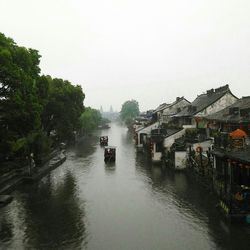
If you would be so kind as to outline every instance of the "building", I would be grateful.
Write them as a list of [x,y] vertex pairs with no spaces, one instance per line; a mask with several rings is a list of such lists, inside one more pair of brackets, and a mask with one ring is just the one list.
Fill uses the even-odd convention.
[[158,123],[160,122],[154,122],[154,123],[149,125],[145,127],[140,127],[137,129],[135,131],[134,137],[137,150],[139,151],[143,151],[143,147],[145,147],[148,143],[148,138],[149,138],[151,134],[151,130],[158,129],[160,124]]
[[166,106],[163,110],[161,118],[162,118],[162,123],[168,123],[170,122],[172,117],[183,110],[186,106],[190,105],[190,102],[183,97],[177,97],[175,101],[172,103]]
[[226,135],[225,140],[215,140],[214,149],[212,153],[214,155],[213,178],[213,186],[220,199],[220,207],[226,216],[232,219],[239,219],[249,223],[250,219],[250,146],[247,139],[248,139],[247,134],[243,130],[237,129]]
[[206,93],[197,96],[197,97],[191,104],[187,106],[180,112],[173,116],[176,122],[179,126],[186,125],[192,125],[198,128],[207,128],[207,123],[204,117],[217,112],[235,103],[239,99],[235,96],[234,96],[230,90],[228,85],[226,85],[215,89],[211,89],[206,91]]
[[208,127],[212,130],[217,131],[217,130],[225,132],[230,132],[239,128],[240,129],[244,130],[249,136],[250,134],[250,96],[247,96],[237,100],[235,103],[225,108],[220,111],[210,115],[206,116],[206,118],[208,122]]

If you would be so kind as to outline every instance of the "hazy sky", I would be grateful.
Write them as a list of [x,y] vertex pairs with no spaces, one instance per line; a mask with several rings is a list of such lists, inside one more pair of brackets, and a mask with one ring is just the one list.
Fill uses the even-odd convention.
[[14,39],[18,45],[37,49],[42,56],[41,65],[42,73],[69,80],[74,84],[81,84],[86,95],[85,105],[99,108],[101,104],[106,111],[112,105],[114,109],[119,111],[123,102],[130,99],[135,99],[139,102],[141,110],[156,108],[162,102],[171,102],[178,96],[184,96],[191,101],[199,94],[210,88],[215,88],[228,83],[233,93],[240,97],[250,95],[250,0],[0,0],[0,32]]

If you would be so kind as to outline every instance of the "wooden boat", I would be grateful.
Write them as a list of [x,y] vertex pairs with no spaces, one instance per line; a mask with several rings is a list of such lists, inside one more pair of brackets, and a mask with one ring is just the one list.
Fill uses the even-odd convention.
[[108,146],[108,136],[101,136],[100,139],[100,146]]
[[105,163],[110,162],[115,162],[116,158],[116,147],[110,146],[106,146],[104,152],[104,159]]

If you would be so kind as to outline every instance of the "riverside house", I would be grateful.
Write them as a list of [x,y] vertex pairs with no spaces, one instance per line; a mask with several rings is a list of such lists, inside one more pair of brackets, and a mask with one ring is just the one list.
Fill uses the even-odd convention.
[[[213,141],[210,137],[209,131],[207,128],[208,121],[205,118],[207,115],[212,114],[234,103],[238,100],[231,92],[228,85],[226,85],[215,89],[211,89],[206,91],[206,93],[197,96],[197,97],[191,104],[184,107],[182,111],[172,116],[171,125],[175,124],[176,127],[182,127],[183,129],[176,134],[172,136],[165,138],[164,143],[165,152],[166,158],[166,162],[170,165],[176,169],[181,169],[185,168],[186,164],[184,163],[191,151],[200,156],[200,163],[204,162],[203,161],[203,157],[206,157],[206,150],[210,148],[213,142]],[[182,146],[172,147],[176,140],[180,139]],[[199,164],[197,161],[193,161],[194,165],[197,166],[197,171],[200,171]],[[186,136],[187,132],[193,136]],[[177,163],[182,161],[181,167]],[[198,156],[193,158],[194,160],[198,158]],[[201,149],[202,153],[199,152]],[[189,149],[189,152],[186,151]],[[177,141],[177,145],[179,144]]]
[[172,116],[179,112],[185,107],[191,103],[184,98],[185,97],[177,97],[175,101],[170,104],[166,105],[159,106],[158,108],[161,107],[159,112],[158,113],[159,129],[157,129],[151,130],[150,141],[151,157],[152,161],[157,162],[161,161],[163,155],[164,149],[164,143],[165,138],[172,136],[177,133],[181,129],[171,128],[173,129],[167,128],[166,130],[166,127],[168,127],[169,120],[170,121]]
[[164,110],[171,104],[163,103],[161,104],[153,111],[152,116],[153,121],[157,121],[161,122],[162,120],[162,118]]
[[209,115],[205,117],[207,121],[207,127],[211,129],[212,131],[216,131],[219,130],[225,132],[231,132],[236,129],[239,128],[243,130],[250,135],[250,96],[247,96],[237,100],[235,103],[218,112]]
[[221,201],[220,204],[222,210],[227,216],[244,220],[249,219],[250,213],[250,145],[249,141],[250,129],[250,96],[246,97],[243,97],[230,106],[214,114],[212,114],[206,117],[211,132],[214,136],[215,140],[213,153],[214,157],[213,172],[214,172],[213,183],[214,189],[219,196]]
[[143,149],[148,143],[148,138],[150,137],[151,131],[151,130],[158,129],[160,124],[159,123],[158,121],[152,124],[148,125],[145,127],[139,127],[139,128],[135,130],[135,133],[134,137],[137,150],[138,151],[143,151]]
[[182,111],[186,106],[190,105],[190,102],[183,97],[177,97],[175,101],[164,108],[162,114],[161,119],[162,123],[164,123],[166,124],[170,122],[173,116]]
[[207,126],[206,120],[204,120],[204,117],[217,112],[235,103],[239,99],[234,95],[233,95],[228,85],[227,85],[214,89],[207,90],[206,93],[197,96],[197,98],[189,105],[185,107],[182,111],[177,114],[173,116],[179,126],[186,125],[192,125],[198,128],[206,128]]
[[225,215],[231,218],[235,218],[248,221],[245,222],[250,222],[250,147],[247,134],[242,129],[236,129],[236,130],[224,135],[222,138],[218,137],[218,140],[215,140],[214,149],[212,153],[214,155],[213,180],[213,186],[220,199],[220,206]]

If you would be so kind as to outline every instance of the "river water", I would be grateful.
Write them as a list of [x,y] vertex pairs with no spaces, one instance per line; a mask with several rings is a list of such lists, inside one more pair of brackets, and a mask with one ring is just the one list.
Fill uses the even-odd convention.
[[[131,249],[193,249],[250,249],[250,228],[239,225],[229,225],[221,217],[216,208],[216,202],[211,194],[202,188],[196,181],[182,173],[176,173],[167,169],[163,170],[160,166],[155,166],[148,160],[146,155],[136,153],[131,134],[128,133],[127,129],[116,124],[111,124],[111,128],[107,130],[97,131],[95,135],[82,141],[77,146],[67,151],[67,161],[42,179],[38,184],[21,186],[14,194],[14,201],[0,210],[0,249],[106,249],[110,250]],[[109,135],[109,144],[117,147],[117,158],[115,164],[104,164],[103,149],[99,145],[99,135]]]

